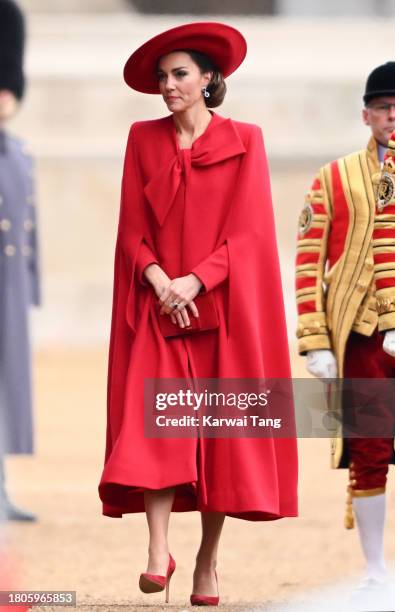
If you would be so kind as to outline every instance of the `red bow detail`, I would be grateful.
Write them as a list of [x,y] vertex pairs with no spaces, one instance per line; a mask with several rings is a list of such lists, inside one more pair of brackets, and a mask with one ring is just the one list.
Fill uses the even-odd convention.
[[246,150],[234,125],[229,118],[213,126],[209,125],[206,131],[195,142],[191,149],[180,149],[176,156],[159,169],[158,173],[152,178],[144,188],[144,192],[152,208],[159,225],[163,224],[173,203],[183,175],[186,181],[191,167],[200,167],[212,165],[233,157],[244,154]]

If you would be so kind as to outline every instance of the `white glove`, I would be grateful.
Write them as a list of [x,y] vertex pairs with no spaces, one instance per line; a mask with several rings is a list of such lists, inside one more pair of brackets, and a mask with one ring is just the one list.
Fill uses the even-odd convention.
[[383,344],[383,350],[388,354],[393,357],[395,357],[395,329],[393,329],[385,332],[385,334]]
[[[306,359],[306,366],[309,373],[318,378],[336,378],[337,374],[337,366],[335,357],[332,351],[325,349],[320,349],[318,350],[312,350],[307,352]],[[395,346],[395,338],[394,340],[394,348]]]

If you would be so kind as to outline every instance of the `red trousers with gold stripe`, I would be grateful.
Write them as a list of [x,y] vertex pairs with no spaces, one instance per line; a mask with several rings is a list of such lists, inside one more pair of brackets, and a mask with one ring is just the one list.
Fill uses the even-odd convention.
[[[348,451],[350,470],[350,478],[354,496],[361,496],[383,492],[385,488],[388,469],[388,464],[393,461],[394,453],[394,438],[383,438],[373,437],[371,438],[347,438],[346,443]],[[376,330],[371,337],[365,336],[352,332],[348,340],[346,349],[344,378],[395,378],[395,359],[382,350],[383,336]],[[343,410],[347,410],[347,406],[343,405]]]

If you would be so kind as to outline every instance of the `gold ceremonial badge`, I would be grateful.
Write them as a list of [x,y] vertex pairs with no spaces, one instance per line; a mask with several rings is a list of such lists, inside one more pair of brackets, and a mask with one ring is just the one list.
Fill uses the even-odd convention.
[[313,221],[313,211],[312,207],[308,202],[303,209],[299,217],[298,228],[299,226],[299,232],[302,236],[307,233],[311,226]]
[[384,172],[381,177],[380,183],[379,183],[377,195],[378,199],[377,203],[377,207],[380,212],[388,205],[392,198],[394,194],[395,188],[395,184],[393,175],[387,172]]

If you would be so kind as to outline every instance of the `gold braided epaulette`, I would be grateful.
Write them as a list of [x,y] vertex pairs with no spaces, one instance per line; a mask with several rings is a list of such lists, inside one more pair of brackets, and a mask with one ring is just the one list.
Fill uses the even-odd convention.
[[395,311],[395,297],[393,298],[380,298],[380,297],[376,299],[376,308],[379,315],[388,313],[393,312]]

